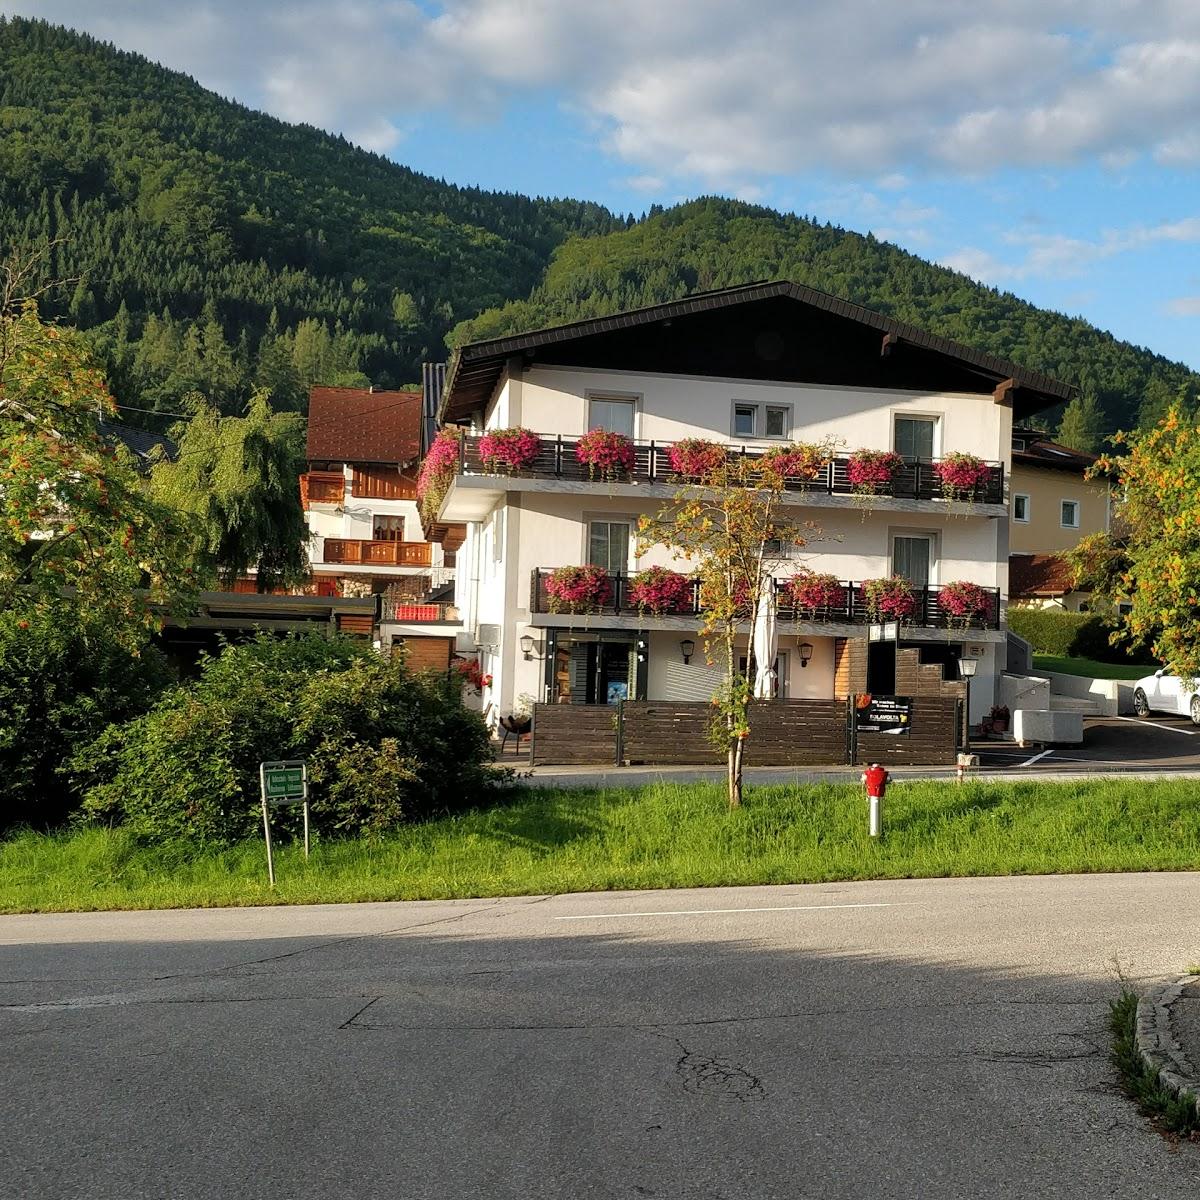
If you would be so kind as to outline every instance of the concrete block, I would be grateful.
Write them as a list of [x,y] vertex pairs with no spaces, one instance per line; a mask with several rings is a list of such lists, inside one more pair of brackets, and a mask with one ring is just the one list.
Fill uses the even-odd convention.
[[1012,714],[1014,735],[1018,743],[1081,744],[1083,739],[1083,714],[1078,712],[1041,710],[1037,709],[1017,709]]

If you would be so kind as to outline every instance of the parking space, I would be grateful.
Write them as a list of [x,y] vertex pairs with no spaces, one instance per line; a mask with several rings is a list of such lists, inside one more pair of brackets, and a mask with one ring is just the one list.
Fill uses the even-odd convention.
[[1083,745],[1052,747],[1046,750],[987,744],[976,746],[982,768],[994,770],[1019,767],[1024,770],[1048,772],[1063,768],[1104,772],[1159,770],[1200,771],[1200,730],[1185,717],[1156,715],[1146,720],[1130,717],[1098,717],[1085,720]]

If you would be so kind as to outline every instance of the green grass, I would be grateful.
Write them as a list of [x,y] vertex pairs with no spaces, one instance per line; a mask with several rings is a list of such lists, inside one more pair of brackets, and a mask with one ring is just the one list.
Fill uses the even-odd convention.
[[1136,1101],[1143,1114],[1148,1117],[1164,1132],[1182,1137],[1195,1138],[1200,1132],[1200,1115],[1195,1100],[1189,1095],[1176,1093],[1162,1083],[1159,1071],[1149,1066],[1139,1053],[1136,1042],[1138,996],[1126,988],[1110,1006],[1110,1026],[1113,1038],[1110,1058],[1120,1074],[1122,1088],[1126,1094]]
[[1125,665],[1100,662],[1089,658],[1052,656],[1035,654],[1033,658],[1033,666],[1035,673],[1039,670],[1056,672],[1079,676],[1121,680],[1134,680],[1153,674],[1156,667],[1149,665]]
[[1200,810],[1191,781],[1137,782],[1113,778],[1077,784],[900,782],[889,790],[883,842],[871,843],[861,789],[847,784],[751,787],[742,810],[729,814],[719,785],[666,783],[639,789],[516,791],[503,806],[407,828],[383,839],[318,842],[308,864],[297,846],[284,845],[277,857],[278,885],[273,893],[266,885],[263,844],[253,840],[227,849],[143,846],[121,830],[87,829],[64,835],[20,834],[0,844],[0,911],[42,911],[448,898],[593,890],[760,884],[887,878],[1184,869],[1200,869]]

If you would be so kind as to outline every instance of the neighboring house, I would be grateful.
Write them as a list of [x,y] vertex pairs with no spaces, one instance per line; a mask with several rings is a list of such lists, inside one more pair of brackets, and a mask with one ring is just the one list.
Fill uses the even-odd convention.
[[[785,577],[807,567],[845,582],[845,606],[817,621],[780,607],[778,678],[782,696],[824,698],[898,690],[894,647],[868,643],[861,582],[900,572],[917,588],[918,608],[899,642],[953,681],[963,650],[978,661],[971,720],[986,714],[1004,661],[1003,602],[1008,590],[1009,521],[1004,485],[1010,464],[1013,421],[1068,399],[1071,389],[1050,378],[799,285],[781,282],[733,288],[612,316],[464,346],[446,378],[439,420],[467,427],[460,466],[434,522],[467,524],[455,599],[491,682],[480,699],[493,719],[531,701],[575,704],[631,699],[708,701],[721,676],[706,664],[696,615],[645,616],[620,601],[631,573],[656,563],[682,569],[663,546],[637,556],[636,520],[676,494],[665,452],[673,441],[697,436],[758,452],[782,441],[838,440],[844,449],[820,479],[788,492],[795,514],[820,526],[821,536],[777,573]],[[613,600],[598,613],[579,617],[551,611],[544,582],[553,568],[590,563],[602,565],[614,582]],[[636,442],[638,464],[629,481],[592,480],[573,455],[577,438],[596,426],[622,432]],[[540,434],[542,451],[534,469],[514,476],[489,473],[478,459],[478,435],[489,428],[523,426]],[[899,451],[907,461],[892,495],[876,497],[865,508],[846,480],[846,455],[859,448]],[[974,504],[946,501],[931,463],[954,451],[972,453],[990,464],[987,484]],[[969,632],[948,628],[937,601],[939,586],[963,579],[988,589],[990,612]]]
[[177,453],[177,445],[167,436],[117,422],[100,421],[98,427],[99,435],[111,442],[121,442],[134,454],[138,471],[148,475],[154,462],[162,457],[173,459]]
[[415,479],[421,450],[422,390],[389,391],[357,388],[315,387],[310,390],[306,474],[301,477],[301,493],[310,529],[309,556],[315,590],[319,595],[349,597],[381,596],[380,637],[384,645],[408,644],[414,666],[444,668],[448,665],[458,624],[451,606],[438,597],[454,577],[455,554],[426,538],[415,501]]
[[1044,432],[1028,427],[1014,426],[1010,488],[1010,601],[1016,606],[1061,607],[1069,611],[1088,611],[1091,599],[1090,591],[1075,589],[1072,569],[1062,556],[1089,535],[1108,531],[1111,523],[1111,489],[1107,479],[1087,477],[1098,457],[1057,444]]

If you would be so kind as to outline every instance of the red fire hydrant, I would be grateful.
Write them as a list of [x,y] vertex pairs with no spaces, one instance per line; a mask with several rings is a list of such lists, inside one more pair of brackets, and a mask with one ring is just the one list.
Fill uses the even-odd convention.
[[881,836],[882,814],[882,806],[890,776],[888,771],[878,763],[873,763],[861,774],[861,780],[866,791],[869,804],[869,834],[874,838]]

